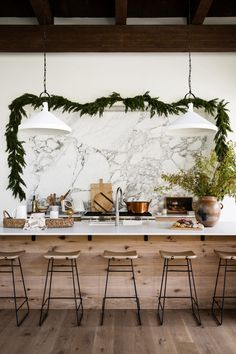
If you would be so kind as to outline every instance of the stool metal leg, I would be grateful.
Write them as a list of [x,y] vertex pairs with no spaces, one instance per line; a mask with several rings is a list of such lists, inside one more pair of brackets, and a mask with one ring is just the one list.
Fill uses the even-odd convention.
[[[157,313],[160,325],[163,325],[164,319],[164,315],[165,305],[166,299],[171,298],[190,298],[191,300],[192,313],[197,322],[198,325],[201,325],[201,321],[200,316],[198,303],[196,290],[194,277],[192,267],[191,260],[186,257],[186,264],[179,264],[173,265],[169,264],[169,260],[175,260],[173,259],[164,258],[164,262],[161,282],[159,299],[158,300],[158,306]],[[190,292],[190,296],[166,296],[167,284],[168,272],[183,272],[188,273],[189,286]],[[171,269],[171,267],[185,267],[183,270],[179,269]],[[187,265],[187,269],[185,271],[186,267]]]
[[[133,261],[134,260],[130,259],[130,264],[118,264],[120,265],[115,264],[111,264],[112,259],[108,259],[108,264],[106,278],[105,288],[102,306],[101,323],[102,326],[104,321],[105,308],[105,304],[107,299],[116,299],[120,298],[125,299],[136,299],[138,324],[141,325],[140,306],[139,298],[138,297],[136,284],[134,270],[133,265]],[[111,272],[130,272],[132,273],[132,277],[134,288],[135,296],[107,296],[108,283],[109,277],[109,273]],[[118,270],[112,269],[116,267],[127,267],[130,269],[128,270]]]
[[[157,314],[161,325],[163,324],[164,316],[164,312],[166,295],[167,279],[168,267],[168,263],[169,263],[168,259],[164,259],[164,262],[162,275],[160,291],[158,302],[158,307]],[[163,283],[164,285],[164,291],[163,288]],[[163,294],[162,296],[162,292],[163,290]]]
[[[16,320],[17,326],[20,326],[29,314],[29,307],[27,294],[25,285],[23,273],[21,263],[19,257],[18,259],[18,265],[14,265],[14,260],[12,259],[10,260],[11,264],[11,269],[13,288],[13,297],[14,301],[15,309]],[[15,278],[14,269],[15,267],[19,267],[23,286],[24,294],[24,296],[23,297],[19,296],[16,295]],[[18,312],[22,307],[25,303],[26,305],[26,310],[27,310],[24,316],[19,321]],[[17,305],[17,299],[24,299],[24,300],[18,307]]]
[[[222,261],[220,258],[219,262],[216,279],[213,297],[212,300],[212,307],[211,309],[212,315],[218,325],[222,325],[224,313],[224,309],[225,293],[226,287],[227,269],[228,263],[226,259],[224,265],[222,265]],[[217,289],[220,270],[221,267],[224,267],[224,278],[223,283],[222,296],[216,296]],[[220,320],[216,314],[215,304],[220,311]],[[221,304],[219,304],[219,302],[215,299],[221,299]]]
[[105,302],[107,297],[107,291],[108,281],[110,269],[110,261],[112,260],[108,259],[108,264],[106,277],[105,290],[103,299],[102,308],[101,322],[101,326],[103,325],[104,317],[105,306]]
[[131,258],[130,262],[131,260],[131,266],[133,278],[133,282],[134,286],[135,295],[137,306],[137,311],[138,321],[139,325],[143,324],[141,323],[140,310],[140,304],[139,299],[137,294],[137,290],[135,277],[133,265],[133,261]]
[[[75,259],[71,259],[72,277],[73,287],[74,295],[75,307],[76,313],[77,325],[79,326],[81,322],[83,314],[83,307],[81,293],[80,288],[78,271],[77,267],[77,263]],[[79,295],[79,297],[77,297],[76,292],[75,279],[75,275],[76,277],[77,283]],[[81,314],[79,317],[79,311],[81,307]],[[79,299],[79,305],[78,303],[77,299],[78,301]],[[75,272],[74,270],[75,267]]]
[[[45,320],[48,315],[50,302],[51,297],[51,293],[52,277],[53,271],[54,259],[50,259],[48,260],[48,264],[45,282],[43,294],[42,304],[40,312],[40,315],[39,326],[41,326]],[[48,281],[48,277],[50,277],[49,281],[48,297],[45,300],[46,294]],[[44,308],[47,303],[46,311],[43,315]],[[50,276],[49,275],[50,273]]]
[[201,325],[201,321],[198,302],[197,296],[195,282],[192,267],[191,259],[188,259],[187,257],[186,262],[187,260],[188,274],[189,283],[190,293],[191,302],[192,312],[194,317],[198,325]]

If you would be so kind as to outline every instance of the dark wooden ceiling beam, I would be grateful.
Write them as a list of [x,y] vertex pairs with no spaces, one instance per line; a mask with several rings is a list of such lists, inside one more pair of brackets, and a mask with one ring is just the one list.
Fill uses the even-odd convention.
[[191,23],[195,25],[199,25],[203,24],[204,20],[208,13],[213,2],[213,0],[200,0],[197,8],[194,15],[193,14]]
[[0,25],[0,52],[43,52],[42,40],[43,36],[43,28],[45,28],[47,37],[46,44],[46,48],[47,52],[184,52],[188,51],[188,31],[190,28],[191,40],[190,44],[192,52],[236,52],[236,26],[229,25],[223,26],[207,25],[209,26],[177,25],[167,26],[145,25],[129,25],[125,26],[105,25],[55,25],[51,26],[25,25]]
[[54,22],[54,18],[50,7],[49,0],[29,0],[36,17],[37,17],[38,21],[40,25],[52,25]]
[[126,25],[127,15],[127,0],[116,0],[115,3],[115,11],[116,21],[116,25]]

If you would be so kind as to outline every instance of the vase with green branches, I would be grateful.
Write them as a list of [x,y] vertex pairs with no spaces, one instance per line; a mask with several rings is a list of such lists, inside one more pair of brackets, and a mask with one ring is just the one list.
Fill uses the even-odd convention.
[[218,220],[220,215],[220,209],[224,206],[218,201],[222,201],[225,196],[228,196],[236,198],[236,163],[235,144],[230,141],[227,145],[227,150],[219,162],[215,151],[211,151],[209,158],[201,153],[195,155],[194,165],[190,169],[186,170],[181,169],[178,173],[162,174],[162,179],[168,183],[170,187],[179,186],[194,196],[199,198],[195,206],[195,215],[197,220],[206,226],[214,226]]

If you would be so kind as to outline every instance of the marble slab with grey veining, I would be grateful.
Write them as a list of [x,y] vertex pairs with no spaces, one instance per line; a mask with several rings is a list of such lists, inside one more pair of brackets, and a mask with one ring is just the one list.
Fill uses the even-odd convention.
[[[192,165],[194,154],[200,152],[208,152],[213,145],[213,137],[194,137],[184,138],[168,136],[166,132],[166,127],[170,121],[176,119],[176,117],[167,118],[155,116],[150,119],[150,112],[130,112],[126,113],[118,109],[105,112],[102,117],[79,116],[79,114],[56,114],[72,127],[73,131],[69,136],[36,136],[27,138],[25,145],[27,166],[24,172],[24,179],[27,185],[27,197],[30,198],[34,194],[41,198],[55,192],[58,196],[64,194],[68,189],[72,189],[72,198],[80,199],[88,204],[90,196],[90,183],[96,183],[101,178],[106,182],[111,182],[114,190],[119,186],[123,189],[125,198],[132,196],[140,200],[148,200],[152,199],[151,210],[155,212],[162,208],[162,197],[160,193],[154,192],[154,188],[164,184],[161,178],[161,172],[175,172],[182,168],[187,168]],[[168,195],[187,195],[177,187],[175,190],[168,192]]]

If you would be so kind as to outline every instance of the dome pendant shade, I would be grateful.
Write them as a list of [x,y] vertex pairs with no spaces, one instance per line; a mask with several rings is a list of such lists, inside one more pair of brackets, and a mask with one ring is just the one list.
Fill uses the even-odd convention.
[[216,133],[217,129],[217,127],[213,124],[193,111],[193,105],[191,102],[188,106],[188,110],[182,117],[178,119],[167,127],[167,131],[168,135],[183,136],[187,137],[188,136],[203,136],[208,135],[214,133]]
[[43,135],[63,135],[71,133],[71,128],[61,120],[48,111],[48,103],[46,102],[42,102],[43,108],[41,112],[28,119],[23,123],[19,126],[19,130],[23,132],[24,131],[32,134]]

